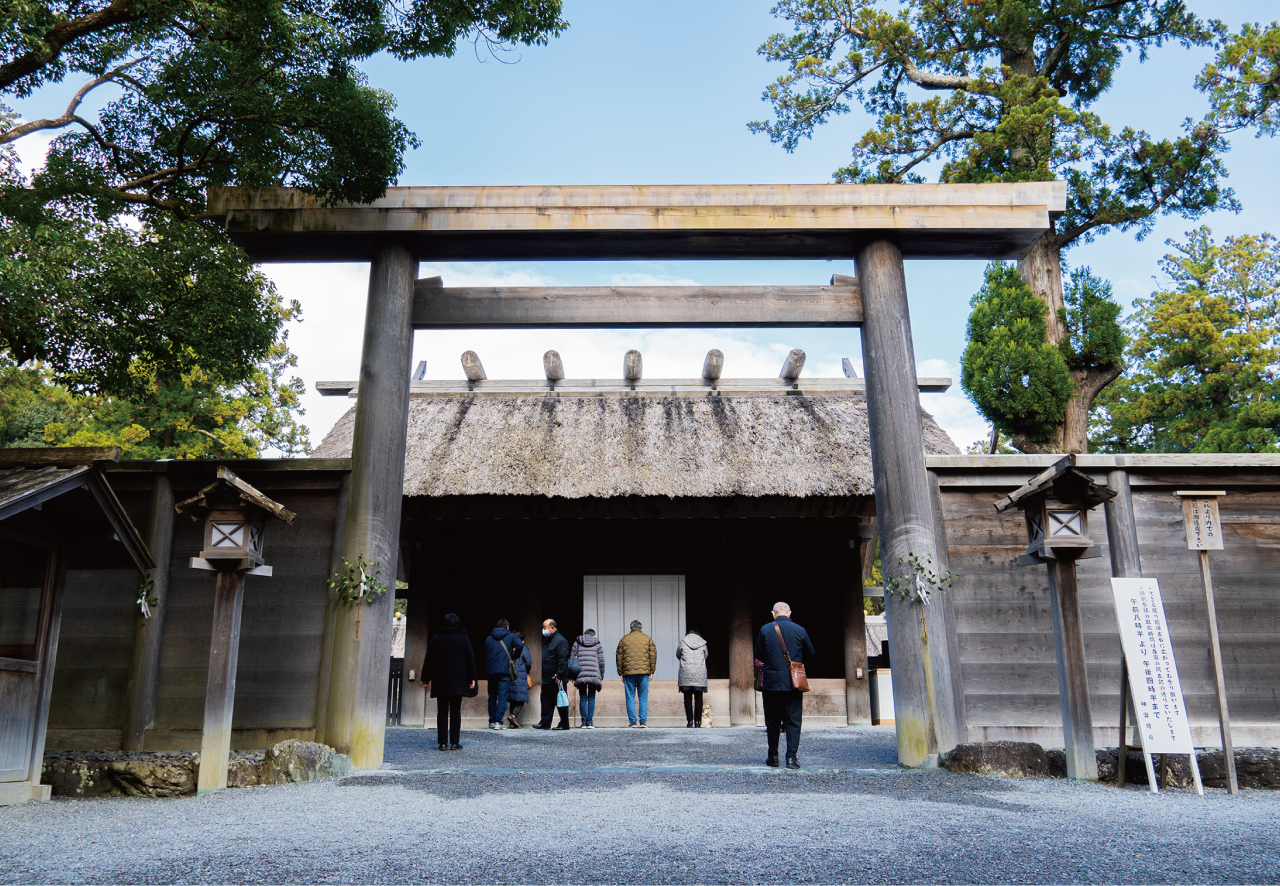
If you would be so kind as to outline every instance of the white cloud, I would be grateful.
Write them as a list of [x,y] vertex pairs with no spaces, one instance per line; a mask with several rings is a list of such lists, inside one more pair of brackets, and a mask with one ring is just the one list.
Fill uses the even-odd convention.
[[697,281],[688,278],[642,273],[607,274],[607,284],[614,286],[690,286],[699,285]]
[[50,143],[61,132],[45,130],[36,132],[18,139],[13,145],[17,155],[19,168],[25,175],[30,176],[44,167]]

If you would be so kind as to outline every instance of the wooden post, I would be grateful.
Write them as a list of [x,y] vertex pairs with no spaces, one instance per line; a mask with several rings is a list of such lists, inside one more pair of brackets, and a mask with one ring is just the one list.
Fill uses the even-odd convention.
[[723,353],[717,349],[712,349],[707,352],[701,373],[701,377],[706,380],[713,381],[718,380],[721,376],[723,365]]
[[466,377],[469,381],[480,381],[487,380],[487,376],[478,355],[474,351],[468,350],[461,355],[461,361]]
[[149,571],[154,587],[152,595],[157,602],[151,609],[150,619],[139,612],[136,617],[133,657],[127,691],[126,713],[122,731],[121,748],[126,751],[144,751],[146,730],[153,725],[159,676],[160,653],[167,607],[167,597],[175,511],[171,482],[167,473],[155,473],[153,482],[146,540],[157,566]]
[[624,356],[623,377],[629,381],[637,381],[643,378],[643,367],[642,354],[637,350],[633,349],[627,351]]
[[544,353],[543,363],[545,376],[551,382],[563,380],[565,377],[565,373],[562,361],[558,352],[554,350],[549,350]]
[[727,589],[729,618],[730,726],[755,726],[754,645],[750,611],[751,599],[749,590],[736,583]]
[[[322,744],[326,743],[327,714],[331,682],[334,644],[338,608],[341,604],[332,590],[326,586],[326,613],[322,638],[315,710],[314,741]],[[341,568],[342,546],[348,506],[350,474],[344,474],[340,480],[334,526],[331,543],[331,552],[328,575],[332,576]]]
[[871,716],[867,662],[865,610],[863,600],[863,572],[861,554],[862,541],[857,535],[858,522],[852,520],[849,525],[855,530],[842,553],[843,562],[838,579],[845,610],[845,638],[844,651],[847,721],[848,725],[871,725]]
[[245,576],[243,572],[226,570],[217,572],[212,630],[197,789],[199,795],[226,788],[231,735],[243,595]]
[[[882,563],[886,581],[901,572],[897,563],[912,554],[938,562],[933,512],[924,457],[924,445],[904,270],[900,248],[880,239],[859,247],[855,258],[863,295],[864,322],[861,331],[870,437]],[[920,630],[919,601],[886,596],[899,763],[911,767],[936,764],[937,754],[950,750],[960,740],[944,614],[941,606],[924,606],[924,616],[931,635],[945,642],[933,642],[926,660]]]
[[1068,778],[1097,782],[1098,778],[1085,659],[1084,639],[1081,626],[1075,561],[1071,558],[1049,561],[1048,568],[1051,613],[1053,621],[1060,701],[1063,723]]
[[28,776],[32,799],[48,800],[40,787],[43,769],[43,759],[54,678],[68,563],[66,544],[62,543],[55,548],[48,561],[43,607],[46,613],[38,630],[37,647],[40,652],[36,687],[38,701],[30,750]]
[[789,380],[799,379],[806,361],[806,355],[804,351],[800,349],[793,349],[787,356],[781,369],[778,378]]
[[1108,472],[1108,487],[1117,494],[1114,498],[1104,504],[1109,549],[1113,577],[1124,578],[1142,578],[1142,573],[1136,523],[1132,500],[1132,494],[1127,470],[1122,467]]
[[[421,680],[421,668],[425,655],[428,638],[428,614],[429,592],[427,573],[428,552],[422,549],[425,542],[425,523],[420,519],[414,519],[410,524],[407,588],[404,593],[407,602],[404,669],[405,675],[401,721],[403,725],[420,726],[425,725],[425,694]],[[413,673],[413,679],[409,680],[409,673]]]
[[[967,711],[965,699],[957,617],[955,611],[955,595],[949,592],[940,595],[939,599],[946,627],[945,635],[950,661],[950,669],[955,710],[957,742],[968,741],[967,724]],[[931,503],[934,519],[937,560],[937,571],[942,574],[950,571],[949,552],[939,479],[936,473],[929,472],[929,479]]]
[[374,768],[382,764],[386,721],[386,699],[406,445],[412,344],[411,310],[418,259],[400,245],[386,245],[377,252],[371,264],[359,389],[353,435],[351,482],[342,551],[353,564],[360,555],[375,564],[389,590],[370,603],[339,604],[336,616],[332,670],[326,720],[326,743],[351,756],[356,768]]
[[1208,628],[1215,680],[1215,688],[1218,705],[1221,737],[1229,792],[1234,795],[1239,793],[1225,683],[1212,582],[1207,550],[1198,550],[1199,564],[1206,602],[1208,621]]

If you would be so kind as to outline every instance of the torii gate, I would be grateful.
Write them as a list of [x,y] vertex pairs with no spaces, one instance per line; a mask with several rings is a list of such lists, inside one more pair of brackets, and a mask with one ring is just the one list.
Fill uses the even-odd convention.
[[[878,526],[885,574],[910,553],[942,563],[927,476],[903,258],[992,259],[1023,257],[1066,208],[1066,186],[1061,181],[979,185],[774,185],[499,187],[401,187],[370,205],[324,206],[320,199],[289,188],[213,188],[209,208],[255,262],[371,262],[343,553],[390,565],[397,560],[414,328],[744,326],[840,326],[861,328]],[[419,261],[602,259],[845,259],[854,258],[858,277],[833,280],[833,286],[488,288],[459,290],[416,279]],[[949,639],[924,656],[917,619],[900,599],[886,599],[899,758],[903,766],[925,766],[966,737],[955,637],[940,606],[924,607],[929,633]],[[323,738],[365,769],[382,764],[385,728],[386,671],[391,642],[391,595],[340,611],[334,637]]]

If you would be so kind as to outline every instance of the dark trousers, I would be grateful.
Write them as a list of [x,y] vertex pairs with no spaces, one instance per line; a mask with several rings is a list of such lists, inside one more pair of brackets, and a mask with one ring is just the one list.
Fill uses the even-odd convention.
[[509,695],[512,682],[509,674],[490,674],[487,681],[488,697],[488,719],[490,724],[501,723],[507,709]]
[[781,729],[785,729],[788,756],[797,754],[801,735],[803,700],[803,693],[791,689],[791,691],[765,691],[761,693],[767,732],[769,756],[777,756]]
[[462,696],[442,696],[437,698],[437,728],[438,744],[442,745],[447,744],[458,745],[460,741],[461,713]]
[[568,706],[556,709],[556,698],[559,691],[559,685],[553,678],[543,682],[540,695],[541,707],[541,716],[539,724],[542,728],[550,728],[554,714],[558,709],[560,725],[568,727]]
[[682,689],[686,719],[693,722],[695,726],[700,726],[703,713],[703,691],[694,689]]

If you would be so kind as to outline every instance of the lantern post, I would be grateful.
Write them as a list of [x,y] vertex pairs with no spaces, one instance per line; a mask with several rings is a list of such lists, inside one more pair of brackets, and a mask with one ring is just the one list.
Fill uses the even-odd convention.
[[217,573],[197,791],[200,795],[226,788],[245,575],[271,576],[273,569],[262,561],[267,516],[273,516],[292,524],[295,515],[267,497],[226,468],[219,465],[217,480],[174,508],[196,519],[205,516],[203,548],[199,557],[191,558],[190,567]]
[[1115,492],[1076,469],[1075,455],[1068,455],[995,505],[1000,514],[1015,507],[1024,513],[1028,539],[1025,553],[1017,558],[1020,565],[1043,564],[1047,565],[1068,778],[1097,781],[1098,777],[1078,594],[1076,560],[1101,556],[1089,535],[1088,511],[1116,496]]

